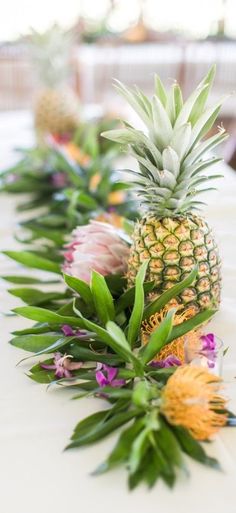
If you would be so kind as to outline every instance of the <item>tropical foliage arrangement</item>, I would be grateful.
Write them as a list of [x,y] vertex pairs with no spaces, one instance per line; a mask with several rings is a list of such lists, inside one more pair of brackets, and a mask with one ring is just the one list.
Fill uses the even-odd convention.
[[20,196],[28,194],[29,198],[18,204],[18,212],[27,212],[27,220],[23,220],[21,224],[27,234],[25,241],[47,240],[60,248],[65,241],[65,236],[70,233],[72,229],[79,225],[85,224],[92,218],[104,219],[109,213],[112,217],[115,213],[130,219],[138,218],[135,201],[131,201],[128,184],[118,179],[118,175],[114,168],[114,161],[117,156],[118,146],[101,138],[100,134],[102,130],[118,125],[115,121],[104,118],[95,122],[81,124],[74,133],[72,139],[67,133],[62,138],[51,134],[46,137],[44,146],[38,146],[31,149],[24,149],[20,150],[22,157],[18,163],[2,173],[0,179],[1,191]]
[[[139,114],[147,127],[149,133],[138,131],[126,123],[124,128],[105,129],[105,137],[128,147],[139,163],[139,171],[131,171],[133,183],[121,182],[111,168],[110,155],[116,153],[113,143],[106,145],[100,138],[98,127],[83,126],[72,141],[60,142],[51,136],[48,145],[25,153],[20,163],[3,175],[2,190],[10,192],[33,192],[33,200],[22,207],[33,210],[40,205],[47,211],[24,224],[32,234],[24,241],[28,248],[21,251],[5,251],[6,255],[27,268],[35,269],[32,274],[3,277],[15,286],[9,292],[27,304],[14,309],[15,313],[33,321],[31,327],[14,332],[11,344],[30,353],[25,359],[37,359],[28,371],[29,378],[41,384],[64,387],[75,392],[74,399],[91,396],[98,399],[98,410],[76,426],[67,449],[72,449],[96,443],[119,429],[118,439],[110,455],[93,472],[97,475],[123,464],[127,469],[129,486],[131,490],[144,480],[150,488],[161,478],[169,487],[173,486],[180,470],[186,472],[186,455],[203,464],[219,469],[219,463],[207,454],[202,442],[210,440],[220,428],[229,424],[233,413],[228,412],[221,379],[214,371],[216,356],[215,334],[207,333],[207,323],[219,308],[220,290],[220,263],[217,247],[206,221],[194,211],[200,205],[195,197],[212,177],[201,172],[219,160],[204,155],[226,137],[224,130],[200,142],[215,121],[221,102],[212,108],[206,108],[205,104],[214,76],[214,67],[185,103],[178,85],[174,84],[168,93],[157,76],[154,96],[152,102],[137,88],[132,91],[118,83],[118,89]],[[201,356],[202,365],[186,361],[185,344]],[[143,205],[137,215],[130,191],[131,185],[135,187]],[[43,270],[43,279],[36,273]]]

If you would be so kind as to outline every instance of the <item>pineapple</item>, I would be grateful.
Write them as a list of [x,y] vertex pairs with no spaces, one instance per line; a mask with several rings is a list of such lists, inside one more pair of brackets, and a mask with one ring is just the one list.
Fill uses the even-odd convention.
[[228,137],[221,126],[218,132],[206,139],[204,138],[215,122],[224,98],[212,107],[205,107],[215,74],[214,65],[202,81],[185,102],[183,102],[181,89],[175,82],[167,93],[159,77],[155,75],[155,93],[151,101],[136,87],[133,91],[116,80],[116,86],[118,90],[138,114],[146,127],[145,132],[137,130],[127,123],[123,129],[109,131],[101,134],[105,137],[129,147],[131,155],[137,159],[139,170],[128,171],[133,176],[133,185],[137,192],[144,210],[144,216],[135,224],[128,268],[128,282],[131,287],[143,260],[149,259],[149,266],[146,279],[155,282],[155,292],[157,296],[179,282],[190,273],[193,268],[198,264],[198,276],[193,286],[185,289],[177,300],[184,308],[193,307],[196,312],[212,307],[218,307],[220,300],[221,277],[220,272],[220,259],[216,243],[211,230],[204,218],[197,213],[203,202],[198,200],[198,195],[212,188],[207,185],[220,175],[204,174],[211,166],[221,160],[207,153]]
[[71,32],[64,32],[58,25],[54,25],[42,34],[33,30],[30,39],[29,46],[33,64],[36,69],[37,74],[41,88],[37,95],[34,109],[35,127],[39,140],[43,140],[45,133],[51,133],[57,135],[62,136],[71,132],[78,126],[79,120],[79,111],[78,100],[75,94],[66,84],[69,73],[69,54],[73,40]]

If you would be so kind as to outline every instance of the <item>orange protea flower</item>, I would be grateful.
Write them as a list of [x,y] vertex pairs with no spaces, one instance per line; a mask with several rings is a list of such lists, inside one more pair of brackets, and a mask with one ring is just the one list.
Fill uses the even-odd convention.
[[122,228],[123,226],[124,217],[119,215],[114,212],[104,212],[96,217],[95,220],[101,222],[107,223],[117,228]]
[[70,157],[81,165],[87,165],[90,161],[91,160],[90,156],[83,152],[76,144],[72,142],[69,142],[65,144],[64,147],[66,151]]
[[91,192],[95,192],[102,178],[100,173],[97,172],[91,177],[89,185],[89,189]]
[[202,368],[195,366],[180,366],[168,380],[162,392],[162,400],[161,411],[170,423],[174,425],[179,425],[189,430],[194,439],[203,440],[207,439],[219,431],[218,430],[226,424],[227,416],[220,411],[225,411],[226,403],[226,399],[219,393],[221,386],[221,380],[218,376],[211,374]]
[[123,191],[113,191],[115,192],[110,192],[108,195],[108,204],[111,205],[117,205],[121,204],[125,201],[126,195],[127,194]]
[[[185,362],[184,349],[184,344],[186,339],[195,347],[199,346],[199,342],[201,334],[201,330],[192,330],[185,335],[177,338],[172,342],[163,347],[160,352],[156,356],[154,360],[158,360],[160,361],[164,360],[171,355],[175,356],[182,364]],[[145,345],[147,343],[152,332],[156,330],[168,312],[173,306],[173,304],[169,305],[166,305],[161,311],[156,313],[142,323],[142,341]],[[195,313],[194,307],[189,307],[183,311],[181,311],[182,307],[180,305],[174,317],[173,324],[175,326],[180,324],[186,320],[190,319]]]

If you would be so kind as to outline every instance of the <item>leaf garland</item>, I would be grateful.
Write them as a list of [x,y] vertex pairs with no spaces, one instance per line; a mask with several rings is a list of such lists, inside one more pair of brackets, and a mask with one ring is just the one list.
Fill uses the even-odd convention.
[[[28,370],[28,377],[37,383],[68,388],[74,391],[74,399],[92,396],[108,402],[108,408],[98,411],[79,422],[75,428],[67,449],[72,449],[94,444],[119,430],[118,439],[111,453],[93,474],[99,475],[122,465],[127,468],[129,489],[133,489],[141,482],[145,482],[151,489],[160,478],[170,487],[174,485],[179,472],[186,472],[185,454],[202,464],[218,469],[218,462],[207,455],[202,445],[181,425],[171,425],[161,410],[162,393],[170,378],[176,371],[176,367],[160,369],[152,366],[152,361],[164,346],[199,326],[211,318],[215,310],[206,310],[177,326],[173,326],[175,309],[170,310],[150,337],[147,345],[142,345],[140,334],[142,322],[163,309],[165,305],[193,283],[198,273],[197,267],[182,281],[152,301],[147,298],[153,288],[154,282],[144,282],[148,261],[144,262],[137,275],[134,287],[127,289],[126,278],[119,276],[103,276],[93,271],[90,285],[77,278],[62,273],[62,258],[61,249],[69,232],[77,225],[87,223],[89,219],[107,210],[109,194],[124,191],[127,199],[116,207],[116,213],[124,215],[128,235],[132,232],[132,220],[137,217],[133,203],[129,197],[127,184],[116,180],[116,174],[112,170],[112,162],[115,154],[112,142],[98,138],[102,127],[85,125],[75,133],[74,141],[89,157],[87,164],[81,164],[68,157],[63,147],[23,150],[20,162],[1,176],[1,187],[3,191],[18,194],[30,192],[32,197],[19,210],[32,210],[42,206],[47,207],[43,215],[34,217],[20,225],[28,234],[23,243],[28,247],[22,251],[5,251],[5,255],[26,268],[32,274],[6,275],[2,278],[17,286],[8,290],[12,295],[22,300],[26,305],[14,309],[13,313],[34,321],[31,327],[14,332],[10,344],[30,354],[25,359],[36,358],[36,363]],[[134,98],[135,104],[145,120],[151,108],[155,118],[163,114],[162,105],[168,103],[170,113],[177,115],[182,105],[182,100],[177,86],[173,88],[172,97],[167,98],[162,84],[157,77],[156,88],[161,102],[151,105],[137,88]],[[65,186],[59,189],[55,183],[55,171],[63,174]],[[64,369],[65,361],[70,375],[56,376],[57,365]],[[206,89],[202,90],[200,103],[204,104]],[[40,276],[39,271],[50,273],[48,279]],[[60,283],[60,291],[53,289],[56,283]],[[153,159],[158,161],[160,156],[153,152]],[[234,416],[230,412],[222,411],[222,415]],[[111,128],[104,123],[103,130]],[[97,180],[95,189],[90,185]],[[82,364],[76,368],[72,366],[77,363]],[[129,126],[125,131],[133,132]],[[174,156],[165,154],[166,159]],[[53,286],[52,290],[48,290],[48,285]],[[116,134],[124,136],[124,131]],[[101,174],[97,178],[97,168]],[[47,358],[42,362],[43,354]]]

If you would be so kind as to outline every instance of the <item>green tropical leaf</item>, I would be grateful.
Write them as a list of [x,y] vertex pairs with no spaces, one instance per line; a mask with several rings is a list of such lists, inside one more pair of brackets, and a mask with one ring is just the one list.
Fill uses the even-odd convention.
[[158,444],[166,459],[174,465],[183,469],[185,468],[183,458],[181,452],[181,447],[175,433],[168,425],[164,420],[165,419],[160,419],[160,430],[156,433],[154,435],[156,439],[156,443]]
[[115,275],[109,275],[105,276],[105,279],[111,293],[114,297],[119,297],[122,293],[127,284],[127,281],[125,277],[117,274],[113,274]]
[[98,338],[103,342],[122,358],[125,362],[130,362],[132,354],[129,347],[129,350],[120,343],[120,341],[118,342],[113,338],[107,330],[101,327],[97,324],[81,316],[81,320],[84,322],[83,326],[92,332],[97,334]]
[[214,458],[208,456],[200,443],[192,437],[188,431],[181,427],[176,426],[172,428],[176,436],[183,451],[187,454],[193,459],[199,462],[219,470],[220,468],[219,462]]
[[32,334],[36,334],[47,333],[50,331],[48,330],[55,331],[56,331],[56,326],[55,329],[53,329],[51,324],[50,329],[48,323],[39,323],[29,328],[27,328],[25,329],[12,331],[12,334],[16,336],[23,335]]
[[168,343],[172,342],[171,341],[184,335],[190,331],[194,329],[195,329],[208,321],[216,312],[216,310],[211,310],[209,309],[204,311],[197,314],[189,320],[185,321],[177,326],[174,326],[171,331],[168,338]]
[[132,361],[133,364],[135,369],[138,376],[142,376],[144,371],[143,372],[143,367],[139,360],[136,357],[132,351],[122,329],[112,321],[109,321],[106,326],[106,328],[109,334],[117,345],[124,353],[129,361]]
[[[58,339],[55,341],[50,345],[39,350],[35,353],[35,356],[39,356],[45,354],[49,354],[54,353],[60,349],[66,346],[76,339],[76,336],[74,335],[69,337],[69,336],[66,337],[58,335],[60,336],[56,338]],[[31,357],[27,357],[20,361],[23,361]]]
[[60,228],[65,225],[65,219],[63,215],[57,214],[48,214],[50,215],[46,215],[40,216],[40,223],[44,226],[54,228]]
[[59,280],[40,280],[40,279],[27,276],[19,275],[18,276],[12,275],[4,275],[6,276],[1,276],[1,278],[11,283],[18,284],[23,284],[27,285],[36,284],[52,284],[59,283]]
[[57,168],[67,174],[71,182],[75,187],[76,188],[83,188],[84,186],[84,181],[82,176],[81,175],[81,171],[78,165],[76,165],[73,161],[66,157],[66,155],[59,150],[54,150],[55,155],[57,159]]
[[94,198],[83,192],[76,191],[76,203],[77,205],[82,207],[86,210],[95,210],[98,208],[98,204]]
[[[118,299],[115,306],[116,314],[118,314],[130,306],[133,305],[135,297],[135,285],[124,292]],[[144,291],[146,296],[149,292],[151,292],[154,286],[154,281],[150,281],[152,282],[145,282],[143,285]]]
[[160,324],[158,328],[153,332],[149,339],[148,343],[139,350],[139,354],[141,358],[142,364],[146,364],[151,361],[162,348],[162,347],[168,343],[170,336],[172,328],[173,317],[175,313],[176,309],[173,308],[168,312],[166,316]]
[[28,304],[33,305],[37,305],[47,303],[51,301],[64,299],[68,297],[68,294],[64,293],[56,292],[43,292],[37,289],[29,288],[15,288],[13,289],[9,289],[8,292],[16,297],[19,297],[23,301]]
[[36,320],[34,321],[57,325],[68,324],[74,327],[80,327],[84,329],[85,325],[81,317],[80,318],[69,316],[63,316],[56,313],[40,307],[32,307],[26,306],[28,307],[16,307],[13,311],[18,314],[29,319]]
[[42,257],[37,254],[32,252],[22,251],[4,251],[3,253],[14,260],[26,266],[27,267],[39,269],[50,272],[54,273],[61,274],[61,268],[59,264],[55,262]]
[[129,474],[128,481],[129,490],[131,491],[137,487],[142,481],[147,482],[147,476],[150,472],[149,471],[149,465],[151,460],[152,450],[148,450],[145,454],[143,459],[141,461],[139,467],[135,473],[131,474]]
[[[42,368],[39,362],[30,369],[28,374],[27,375],[29,378],[38,383],[43,384],[48,384],[54,381],[55,381],[55,371],[53,370],[47,370]],[[42,363],[47,364],[51,364],[53,363],[53,359],[51,358],[46,360]]]
[[110,366],[115,366],[119,365],[123,363],[123,358],[121,358],[117,355],[102,352],[100,353],[94,350],[89,349],[85,347],[78,343],[75,343],[77,344],[70,348],[70,354],[78,360],[88,362],[88,361],[93,362],[97,362],[104,363]]
[[23,224],[24,228],[30,230],[33,234],[37,236],[37,238],[47,239],[52,241],[57,245],[62,247],[65,242],[64,235],[63,237],[62,231],[58,231],[54,229],[50,228],[46,228],[43,226],[39,224],[38,219],[36,222],[30,221],[28,221]]
[[136,406],[147,409],[148,408],[148,404],[151,397],[150,392],[150,383],[146,380],[141,380],[134,385],[132,396],[132,401]]
[[174,485],[176,478],[176,473],[173,464],[168,460],[163,452],[160,447],[157,441],[157,437],[151,439],[155,442],[152,448],[152,454],[154,454],[154,462],[153,460],[155,472],[158,478],[160,476],[171,489]]
[[133,442],[130,450],[130,454],[128,463],[129,467],[129,472],[131,475],[135,473],[139,467],[143,458],[147,451],[150,445],[149,437],[150,431],[149,427],[146,427],[138,434]]
[[143,320],[149,319],[152,315],[159,311],[172,299],[179,295],[184,289],[188,287],[193,283],[197,276],[198,271],[198,267],[195,267],[187,277],[179,283],[175,285],[166,291],[159,297],[145,307],[143,315]]
[[93,270],[91,280],[91,291],[96,311],[101,322],[104,326],[109,321],[113,321],[115,317],[115,312],[113,300],[112,296],[109,289],[103,276],[95,271]]
[[131,347],[133,347],[139,335],[142,321],[144,305],[144,290],[143,285],[148,265],[150,260],[146,260],[148,261],[143,262],[139,270],[135,279],[135,296],[133,309],[130,318],[128,326],[128,331],[127,338],[129,343]]
[[98,475],[104,473],[121,464],[127,461],[129,457],[130,453],[130,448],[134,440],[141,430],[143,426],[143,422],[142,419],[135,419],[132,425],[128,428],[124,430],[121,434],[117,443],[114,448],[105,462],[100,465],[93,473],[93,475]]
[[70,276],[71,275],[64,274],[64,279],[66,283],[69,287],[80,295],[88,306],[93,310],[93,298],[92,293],[88,284],[78,278]]
[[80,437],[82,437],[87,434],[90,430],[96,428],[96,426],[102,422],[106,419],[108,414],[108,410],[103,410],[98,412],[97,412],[87,417],[78,423],[74,430],[72,437],[71,435],[71,440],[75,440]]
[[23,350],[36,353],[49,347],[61,338],[60,334],[47,333],[43,334],[32,334],[17,336],[10,340],[10,344]]
[[76,429],[75,435],[73,435],[72,441],[67,447],[67,449],[89,445],[94,443],[104,438],[112,432],[137,416],[141,414],[139,409],[134,409],[126,411],[120,412],[111,416],[108,420],[105,420],[105,414],[102,420],[94,425],[91,429],[87,429],[86,432],[80,433],[80,431],[78,435],[78,425]]
[[122,329],[115,323],[111,321],[108,321],[106,325],[107,332],[109,333],[109,334],[117,343],[118,344],[127,351],[127,353],[131,354],[131,352],[129,344]]
[[41,369],[42,370],[38,372],[33,374],[28,373],[27,376],[31,379],[37,383],[42,384],[49,384],[55,381],[55,372],[53,371],[48,371]]

